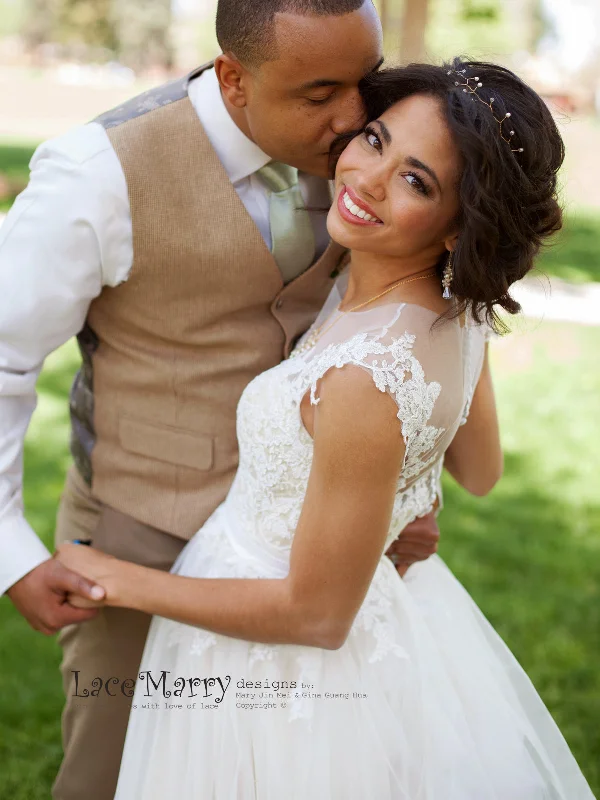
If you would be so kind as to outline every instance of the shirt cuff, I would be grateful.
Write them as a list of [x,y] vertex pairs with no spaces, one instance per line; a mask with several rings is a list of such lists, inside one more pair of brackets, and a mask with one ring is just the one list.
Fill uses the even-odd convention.
[[4,521],[0,527],[0,595],[4,593],[23,577],[42,563],[53,556],[23,517]]

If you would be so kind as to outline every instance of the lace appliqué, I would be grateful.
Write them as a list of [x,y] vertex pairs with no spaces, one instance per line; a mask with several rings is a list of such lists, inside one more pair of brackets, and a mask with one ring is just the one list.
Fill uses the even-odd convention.
[[[371,373],[376,386],[382,392],[388,392],[394,399],[398,407],[397,416],[402,426],[402,433],[406,448],[404,463],[398,489],[402,489],[436,460],[437,456],[431,455],[429,461],[423,457],[432,452],[445,429],[428,425],[435,403],[441,392],[441,385],[435,381],[427,383],[422,366],[411,352],[416,338],[413,334],[405,333],[386,344],[381,341],[397,317],[378,336],[363,332],[340,344],[331,344],[307,364],[307,369],[298,376],[299,387],[302,396],[309,387],[311,404],[316,405],[321,401],[316,395],[317,383],[330,368],[353,364],[363,368]],[[373,356],[385,356],[385,358],[373,358]]]
[[372,584],[350,630],[349,639],[365,633],[370,634],[374,640],[374,648],[367,659],[370,664],[383,660],[387,655],[393,655],[401,659],[409,659],[408,653],[405,648],[395,639],[391,620],[392,598],[394,593],[397,589],[397,585],[392,585],[391,581],[398,582],[400,578],[394,569],[389,571],[380,565],[377,570],[376,580]]

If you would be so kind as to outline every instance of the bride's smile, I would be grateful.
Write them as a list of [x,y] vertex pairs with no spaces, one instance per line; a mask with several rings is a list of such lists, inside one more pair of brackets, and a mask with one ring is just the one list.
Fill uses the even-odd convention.
[[352,224],[365,225],[379,225],[384,224],[377,217],[372,208],[363,201],[351,187],[342,185],[338,195],[338,209],[342,218]]

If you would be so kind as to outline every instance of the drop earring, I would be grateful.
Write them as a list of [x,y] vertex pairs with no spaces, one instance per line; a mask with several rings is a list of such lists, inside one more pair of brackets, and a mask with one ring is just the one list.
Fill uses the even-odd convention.
[[453,251],[450,251],[443,273],[442,285],[444,290],[443,295],[443,299],[450,299],[453,295],[450,288],[453,278]]

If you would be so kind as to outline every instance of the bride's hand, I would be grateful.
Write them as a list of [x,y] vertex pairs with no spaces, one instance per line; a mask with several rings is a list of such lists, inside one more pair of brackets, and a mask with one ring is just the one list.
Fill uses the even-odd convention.
[[95,582],[105,590],[105,596],[97,603],[70,593],[67,598],[69,603],[75,607],[82,608],[93,608],[111,605],[116,596],[118,581],[117,568],[120,562],[114,557],[88,546],[65,542],[59,546],[53,556],[71,570]]
[[399,575],[403,577],[412,564],[425,560],[436,553],[440,536],[435,515],[432,513],[417,519],[406,527],[385,553],[392,561]]

